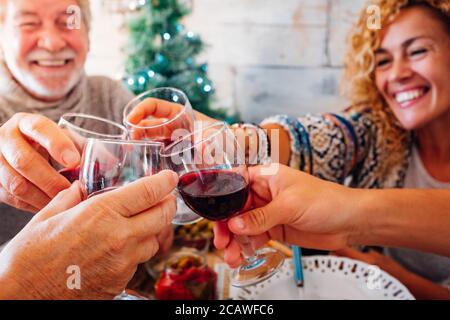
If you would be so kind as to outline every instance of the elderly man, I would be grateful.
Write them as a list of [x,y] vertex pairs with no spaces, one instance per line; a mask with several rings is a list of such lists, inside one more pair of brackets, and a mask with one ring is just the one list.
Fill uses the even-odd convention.
[[[0,200],[1,204],[0,244],[14,236],[32,217],[10,207],[32,212],[36,212],[43,208],[58,192],[70,186],[38,153],[35,146],[40,145],[57,161],[66,166],[75,164],[80,160],[80,156],[70,140],[65,138],[51,120],[57,121],[62,114],[69,112],[88,113],[121,122],[121,111],[133,95],[119,83],[104,77],[87,77],[83,71],[89,47],[90,8],[88,0],[1,0],[0,5],[0,39],[3,56],[0,65],[0,124],[4,124],[0,127]],[[81,10],[81,16],[76,16],[77,12],[68,9],[77,4]]]

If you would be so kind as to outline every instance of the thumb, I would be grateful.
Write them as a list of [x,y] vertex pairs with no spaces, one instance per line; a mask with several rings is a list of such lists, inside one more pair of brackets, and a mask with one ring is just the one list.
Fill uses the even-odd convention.
[[228,223],[229,230],[235,234],[255,236],[263,233],[278,225],[285,224],[291,219],[289,219],[290,211],[285,210],[281,200],[275,200],[264,206],[253,210],[231,219]]
[[81,184],[77,181],[72,184],[70,188],[62,191],[45,207],[35,216],[35,220],[42,221],[49,219],[49,218],[67,210],[79,204],[83,199],[80,185]]

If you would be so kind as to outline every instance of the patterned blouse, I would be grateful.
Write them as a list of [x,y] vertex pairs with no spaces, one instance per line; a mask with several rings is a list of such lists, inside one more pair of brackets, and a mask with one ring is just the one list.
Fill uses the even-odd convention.
[[[338,114],[329,113],[296,118],[284,115],[278,115],[264,120],[261,124],[274,123],[281,125],[289,134],[291,138],[291,155],[290,166],[326,180],[341,183],[348,183],[351,187],[364,188],[399,188],[403,187],[412,144],[412,137],[403,131],[407,141],[393,151],[387,147],[388,138],[382,131],[382,121],[370,107],[353,106]],[[389,166],[386,159],[391,160],[395,158],[395,161],[389,161]],[[400,139],[399,136],[391,139]]]

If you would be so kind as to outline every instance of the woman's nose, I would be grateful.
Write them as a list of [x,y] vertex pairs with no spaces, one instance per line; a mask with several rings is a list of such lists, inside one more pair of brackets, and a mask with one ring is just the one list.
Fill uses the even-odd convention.
[[389,75],[389,81],[400,81],[400,82],[408,79],[413,76],[413,72],[408,61],[405,61],[405,59],[396,59],[394,62]]

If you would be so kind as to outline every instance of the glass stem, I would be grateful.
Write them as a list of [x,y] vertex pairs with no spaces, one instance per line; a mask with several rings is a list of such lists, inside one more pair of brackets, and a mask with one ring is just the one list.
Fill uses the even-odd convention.
[[243,235],[234,235],[235,238],[242,250],[244,256],[247,262],[250,263],[256,260],[257,259],[255,255],[256,250],[255,249],[251,240],[250,237]]

